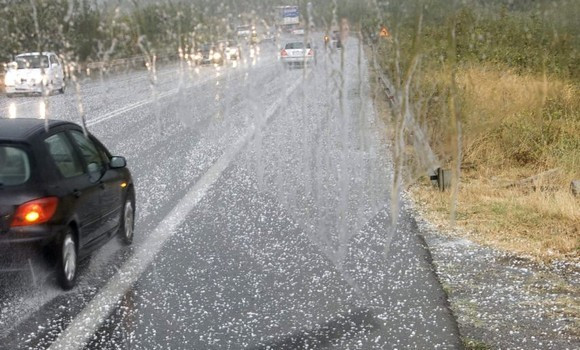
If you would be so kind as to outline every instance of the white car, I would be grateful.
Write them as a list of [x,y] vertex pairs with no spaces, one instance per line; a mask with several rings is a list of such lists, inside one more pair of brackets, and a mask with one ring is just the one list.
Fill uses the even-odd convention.
[[65,87],[64,73],[62,63],[55,53],[49,52],[44,52],[40,53],[37,52],[33,53],[26,53],[15,56],[15,61],[9,64],[5,77],[5,89],[7,96],[11,97],[16,94],[43,93],[43,91],[50,93],[54,91],[64,93]]
[[227,60],[232,61],[240,59],[241,55],[241,51],[239,45],[235,44],[237,43],[226,42],[224,45],[224,50],[223,50]]
[[252,30],[254,30],[256,29],[249,25],[241,25],[236,28],[236,33],[239,38],[248,38],[252,32]]
[[292,34],[295,35],[305,35],[305,31],[304,28],[296,28],[292,30]]
[[280,52],[280,58],[281,62],[287,66],[304,66],[310,64],[315,61],[315,52],[310,43],[305,43],[300,41],[298,42],[291,42],[286,44],[284,48]]

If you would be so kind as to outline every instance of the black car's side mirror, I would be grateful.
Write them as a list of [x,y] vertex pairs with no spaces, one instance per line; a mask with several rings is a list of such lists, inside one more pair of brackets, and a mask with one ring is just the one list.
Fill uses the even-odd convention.
[[113,169],[118,169],[126,167],[127,163],[125,158],[120,156],[113,156],[111,159],[110,163],[110,167]]

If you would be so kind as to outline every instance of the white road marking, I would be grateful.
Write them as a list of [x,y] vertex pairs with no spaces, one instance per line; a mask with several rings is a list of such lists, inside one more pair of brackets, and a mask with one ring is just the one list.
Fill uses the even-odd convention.
[[[155,99],[149,98],[125,106],[116,110],[92,119],[87,121],[87,126],[95,125],[113,118],[123,114],[127,112],[142,106],[153,103]],[[158,100],[163,99],[167,97],[175,95],[179,92],[179,88],[174,88],[174,89],[161,93],[157,97]],[[187,88],[193,87],[214,79],[211,76],[209,77],[195,82],[195,84]]]
[[[149,104],[154,103],[154,99],[148,98],[143,100],[127,105],[116,110],[100,116],[94,118],[87,121],[87,126],[92,126],[121,115],[127,112],[145,105]],[[202,79],[197,81],[192,85],[184,88],[187,89],[195,87],[199,85],[215,79],[219,78],[219,76],[213,75],[209,75]],[[174,89],[161,93],[157,97],[158,100],[162,99],[178,94],[180,90],[179,88],[174,88]],[[250,67],[246,67],[241,70],[237,70],[230,76],[239,76],[246,72]]]
[[[159,252],[167,240],[172,237],[176,230],[184,221],[191,210],[204,198],[208,191],[237,155],[252,138],[256,130],[253,124],[236,142],[226,149],[223,154],[180,201],[137,249],[132,257],[126,261],[111,279],[76,317],[54,343],[50,346],[48,350],[65,350],[82,349],[86,344],[92,335],[96,333],[99,327],[121,302],[122,298],[143,273]],[[266,110],[265,123],[269,120],[303,81],[299,79],[289,87],[285,94]]]
[[[95,125],[116,117],[139,107],[150,104],[154,102],[153,98],[148,98],[125,106],[110,112],[87,120],[87,126]],[[12,102],[8,104],[9,114],[10,118],[14,114],[15,118],[17,114],[16,111],[19,107],[39,103],[44,103],[42,99],[36,99],[34,100],[17,103]],[[206,75],[203,79],[195,81],[193,85],[183,87],[187,89],[195,87],[212,80],[216,79],[216,75]],[[175,88],[168,91],[160,93],[157,97],[160,100],[177,94],[180,90],[179,88]],[[241,75],[240,70],[231,75]],[[147,80],[147,77],[140,77],[137,79]],[[167,75],[174,72],[165,72],[162,74]],[[13,107],[14,112],[10,111]],[[90,87],[95,89],[95,86]]]

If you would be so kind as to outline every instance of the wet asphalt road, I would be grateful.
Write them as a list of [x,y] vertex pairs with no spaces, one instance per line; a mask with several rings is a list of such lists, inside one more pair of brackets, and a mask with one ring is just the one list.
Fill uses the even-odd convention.
[[[136,182],[138,218],[134,246],[125,248],[114,239],[82,264],[78,287],[66,293],[59,290],[49,267],[37,261],[32,270],[0,274],[0,349],[86,348],[91,349],[448,349],[461,348],[456,324],[447,307],[443,292],[431,268],[429,255],[413,220],[405,210],[403,197],[397,220],[393,220],[390,153],[384,139],[384,126],[373,112],[366,59],[356,41],[350,39],[343,52],[318,51],[317,64],[311,68],[286,70],[277,61],[274,47],[264,44],[259,55],[235,67],[190,69],[185,65],[173,64],[160,67],[153,89],[147,72],[129,72],[81,81],[79,96],[71,87],[65,95],[50,96],[46,116],[79,122],[78,95],[90,130],[115,154],[126,156]],[[11,103],[19,116],[38,116],[40,99],[32,97],[9,99],[0,99],[0,112],[7,115]]]

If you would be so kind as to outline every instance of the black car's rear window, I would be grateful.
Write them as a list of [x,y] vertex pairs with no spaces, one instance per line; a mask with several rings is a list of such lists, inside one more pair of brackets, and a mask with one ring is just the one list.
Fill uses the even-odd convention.
[[26,152],[22,149],[6,145],[0,145],[0,185],[5,186],[14,186],[24,184],[30,177],[30,165],[29,158]]

